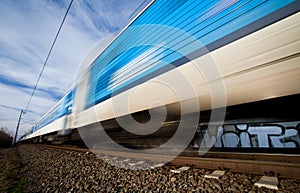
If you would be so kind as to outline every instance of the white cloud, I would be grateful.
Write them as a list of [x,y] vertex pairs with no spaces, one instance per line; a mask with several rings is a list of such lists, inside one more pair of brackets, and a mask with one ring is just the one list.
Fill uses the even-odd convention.
[[[18,89],[16,88],[0,84],[0,127],[4,126],[14,132],[21,109],[24,109],[25,105],[29,98],[29,95],[24,95],[24,93]],[[30,109],[25,117],[36,120],[39,118],[42,112],[46,112],[50,105],[53,104],[53,101],[46,98],[39,97],[35,97],[35,104],[34,102],[31,109]],[[28,127],[29,126],[25,127],[22,124],[19,130],[24,131],[28,129]],[[33,111],[35,112],[30,112]]]

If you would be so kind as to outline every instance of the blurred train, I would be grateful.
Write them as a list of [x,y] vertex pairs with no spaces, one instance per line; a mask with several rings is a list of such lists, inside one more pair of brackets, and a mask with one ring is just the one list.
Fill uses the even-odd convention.
[[[98,54],[78,80],[74,89],[68,93],[51,108],[34,126],[31,133],[23,137],[22,140],[34,139],[38,141],[51,141],[60,136],[72,135],[75,129],[83,128],[94,123],[110,121],[122,116],[135,115],[137,119],[143,119],[149,109],[165,105],[173,118],[180,114],[177,105],[181,102],[173,91],[163,84],[157,84],[157,82],[165,82],[181,73],[194,90],[202,115],[199,125],[208,121],[205,115],[212,109],[227,108],[226,118],[224,124],[280,122],[289,121],[299,121],[298,115],[292,109],[299,109],[300,77],[300,2],[293,0],[254,0],[210,0],[206,1],[184,0],[155,0],[150,3],[128,26],[124,28],[108,46]],[[224,87],[226,103],[218,103],[212,104],[211,87],[216,79],[220,79]],[[121,104],[124,96],[130,96],[130,100],[126,101],[130,108],[129,112],[119,108],[117,104]],[[210,65],[216,66],[219,77],[209,76],[210,71],[205,72],[205,68],[210,69]],[[182,78],[178,76],[176,84],[180,84]],[[153,102],[158,100],[161,102],[153,106]],[[297,132],[295,136],[299,136],[296,123],[295,127]],[[295,145],[299,146],[296,138]]]

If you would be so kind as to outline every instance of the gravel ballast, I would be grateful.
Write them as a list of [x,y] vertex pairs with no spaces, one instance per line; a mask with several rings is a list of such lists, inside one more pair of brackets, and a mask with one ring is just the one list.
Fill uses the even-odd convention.
[[62,150],[31,145],[21,145],[17,148],[23,167],[20,174],[25,181],[23,188],[28,192],[299,192],[300,188],[300,180],[279,178],[278,191],[264,188],[259,188],[253,184],[258,181],[261,176],[257,175],[226,172],[220,179],[208,179],[203,177],[207,174],[211,174],[212,170],[193,168],[178,174],[169,171],[177,167],[172,166],[164,166],[160,168],[143,170],[130,170],[114,166],[98,158],[94,154],[79,152]]

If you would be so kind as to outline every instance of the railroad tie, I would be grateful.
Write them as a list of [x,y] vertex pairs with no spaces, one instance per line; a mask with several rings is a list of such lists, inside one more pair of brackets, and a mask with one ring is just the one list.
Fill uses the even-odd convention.
[[152,169],[153,169],[164,166],[164,163],[161,163],[157,164],[153,166],[149,167]]
[[206,178],[213,178],[217,179],[221,177],[221,176],[225,174],[225,171],[217,170],[212,173],[208,175],[203,176]]
[[278,190],[278,179],[277,177],[263,176],[262,176],[259,181],[254,184],[254,185],[260,187],[258,188],[262,187],[266,187],[266,188]]
[[144,163],[144,161],[139,161],[137,162],[129,163],[130,166],[140,165]]
[[176,173],[180,173],[189,169],[189,167],[182,167],[177,169],[171,170],[170,169],[171,172]]

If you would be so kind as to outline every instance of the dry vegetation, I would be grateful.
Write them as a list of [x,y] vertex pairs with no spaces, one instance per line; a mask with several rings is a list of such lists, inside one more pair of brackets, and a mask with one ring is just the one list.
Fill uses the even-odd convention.
[[8,130],[4,128],[1,128],[0,131],[0,148],[3,147],[10,147],[12,143],[13,137],[10,135],[9,134]]

